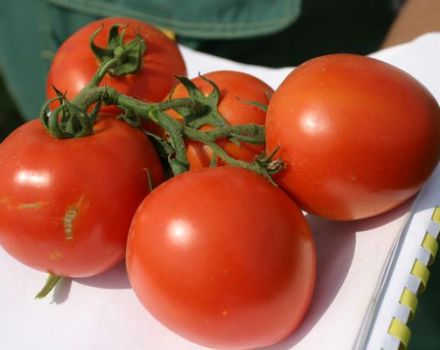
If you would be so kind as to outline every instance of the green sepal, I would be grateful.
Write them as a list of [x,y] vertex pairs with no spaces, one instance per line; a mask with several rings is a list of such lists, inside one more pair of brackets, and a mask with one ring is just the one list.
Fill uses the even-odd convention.
[[193,82],[189,79],[183,76],[177,76],[178,81],[184,86],[188,93],[190,97],[192,97],[198,99],[204,99],[205,97],[201,90],[199,90]]
[[[55,91],[59,105],[62,106],[64,105],[64,102],[66,98],[66,93],[63,93],[54,86],[52,84],[52,89]],[[63,129],[63,127],[68,121],[68,117],[67,113],[62,113],[60,121],[60,123],[62,126],[61,128]]]
[[[143,58],[146,48],[146,44],[143,38],[137,34],[134,39],[124,44],[124,39],[126,27],[119,24],[114,24],[109,31],[109,37],[107,43],[107,47],[99,47],[94,42],[98,34],[102,31],[102,27],[98,28],[92,35],[90,39],[90,46],[98,60],[102,63],[112,60],[118,61],[109,69],[109,73],[114,76],[121,76],[135,73],[141,69],[143,62]],[[122,27],[121,31],[118,30]]]
[[[100,32],[102,31],[103,27],[104,26],[100,26],[91,36],[89,40],[90,47],[93,52],[100,62],[105,61],[103,60],[112,58],[113,54],[113,48],[103,48],[98,46],[94,44],[95,39]],[[111,40],[110,36],[109,38],[109,42]],[[111,34],[111,29],[110,32]]]
[[211,93],[208,96],[208,100],[211,104],[211,107],[216,109],[218,106],[218,105],[220,98],[220,91],[217,85],[211,80],[200,74],[199,73],[199,77],[210,85],[211,85],[212,89]]
[[47,278],[44,286],[43,287],[35,297],[35,299],[41,299],[46,297],[55,287],[60,281],[62,278],[61,276],[52,274],[50,273]]
[[[121,45],[122,47],[127,25],[122,26],[118,24],[113,24],[115,25],[112,25],[109,31],[108,46],[108,47],[113,49]],[[122,28],[120,35],[119,33],[119,28]]]
[[256,107],[263,111],[263,112],[267,113],[268,107],[269,106],[262,103],[256,101],[252,101],[244,100],[239,99],[239,101]]
[[137,35],[134,39],[120,49],[118,46],[115,50],[115,57],[120,57],[121,63],[116,65],[108,71],[114,76],[121,76],[138,72],[141,69],[143,61],[143,57],[146,47],[145,42],[141,36]]
[[49,122],[50,114],[52,113],[49,107],[51,103],[59,99],[56,97],[45,102],[42,106],[39,113],[39,118],[44,127],[47,129],[49,128]]
[[[81,137],[87,136],[93,134],[93,126],[98,114],[102,103],[102,99],[97,102],[92,112],[88,114],[87,110],[83,110],[72,103],[58,89],[54,88],[57,96],[44,104],[40,112],[40,120],[44,126],[52,136],[59,139]],[[49,105],[58,99],[60,106],[51,111],[50,110]]]
[[[205,106],[205,110],[204,113],[195,114],[188,110],[183,108],[175,109],[185,120],[185,125],[192,127],[190,128],[199,129],[206,124],[215,127],[224,127],[229,126],[229,124],[219,111],[218,107],[221,95],[219,88],[213,81],[200,74],[198,76],[212,87],[212,90],[208,96],[205,96],[203,92],[195,86],[193,82],[185,77],[176,77],[186,89],[190,98],[192,98],[199,102],[200,104]],[[240,145],[240,139],[236,138],[232,135],[227,138],[233,143],[238,146]]]
[[220,98],[220,92],[216,84],[212,81],[202,76],[199,77],[208,82],[212,87],[212,92],[207,96],[199,89],[195,85],[192,81],[185,77],[176,77],[179,81],[186,89],[190,98],[194,99],[206,108],[195,114],[183,108],[176,109],[177,112],[185,118],[185,124],[194,128],[197,129],[204,125],[218,126],[225,126],[229,125],[227,122],[218,110],[218,106]]
[[[81,109],[66,99],[64,99],[63,107],[62,111],[63,115],[61,127],[64,127],[64,131],[71,137],[81,137],[89,135],[93,133],[93,121],[95,116],[91,117],[87,112]],[[95,110],[91,113],[96,115],[96,105]]]

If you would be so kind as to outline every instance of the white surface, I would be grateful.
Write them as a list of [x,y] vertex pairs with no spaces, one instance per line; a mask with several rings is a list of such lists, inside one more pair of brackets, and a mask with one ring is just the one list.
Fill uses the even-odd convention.
[[[70,282],[64,281],[46,300],[36,301],[33,297],[45,280],[45,274],[33,271],[16,262],[0,249],[0,349],[23,350],[33,349],[94,350],[98,349],[115,350],[125,349],[136,350],[195,350],[203,348],[184,340],[163,327],[148,314],[137,300],[129,286],[123,265],[95,278],[77,279]],[[324,348],[341,350],[353,348],[364,325],[375,306],[376,290],[383,268],[399,233],[409,209],[409,203],[393,211],[372,219],[349,223],[335,223],[309,216],[309,220],[316,239],[319,257],[317,283],[312,305],[301,326],[293,335],[269,349],[315,349]],[[431,34],[420,38],[414,42],[380,52],[374,55],[406,70],[421,81],[440,99],[440,34]],[[291,69],[271,69],[244,65],[183,49],[183,53],[188,64],[190,76],[221,69],[234,69],[252,73],[276,88]]]

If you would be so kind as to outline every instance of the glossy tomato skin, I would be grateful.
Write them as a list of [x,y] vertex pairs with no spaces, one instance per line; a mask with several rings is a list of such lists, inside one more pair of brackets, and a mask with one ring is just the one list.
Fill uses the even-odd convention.
[[182,336],[208,347],[224,349],[240,349],[257,348],[270,345],[285,337],[299,325],[309,305],[315,281],[316,257],[313,238],[301,211],[285,193],[258,175],[243,169],[226,166],[214,168],[206,168],[178,175],[157,188],[143,202],[136,213],[131,226],[127,247],[127,268],[130,281],[135,292],[145,307],[163,324]]
[[[216,84],[220,91],[220,100],[218,106],[218,110],[228,123],[232,125],[254,124],[261,125],[265,125],[266,112],[260,108],[248,102],[256,102],[261,104],[267,106],[273,93],[273,89],[263,81],[258,78],[246,73],[235,71],[215,71],[202,75]],[[218,140],[218,144],[232,157],[246,161],[252,161],[259,154],[265,151],[264,145],[251,144],[242,142],[238,145],[225,139]],[[187,141],[187,154],[191,170],[209,166],[212,158],[212,152],[209,147],[201,143],[193,141]],[[212,86],[205,80],[200,77],[197,77],[191,80],[205,95],[209,95],[212,91]],[[188,96],[187,92],[183,85],[179,83],[173,91],[172,98],[182,98]],[[206,130],[210,128],[205,127],[201,129]],[[219,158],[217,163],[222,164]]]
[[[147,101],[157,102],[162,100],[170,91],[176,82],[175,76],[186,76],[186,67],[182,56],[175,42],[170,39],[158,29],[144,22],[130,18],[112,17],[95,21],[85,26],[71,36],[61,45],[54,58],[48,74],[47,87],[47,98],[57,97],[52,86],[54,86],[59,90],[67,93],[67,97],[71,99],[88,84],[100,64],[89,46],[89,40],[92,34],[102,26],[102,30],[95,39],[95,44],[101,47],[106,47],[110,28],[115,24],[126,25],[125,42],[131,41],[137,33],[142,36],[146,44],[146,49],[141,70],[135,73],[119,77],[114,77],[108,74],[102,81],[101,86],[111,86],[121,93]],[[110,106],[103,107],[107,113],[116,112],[116,108]]]
[[341,220],[359,219],[382,213],[397,206],[415,194],[431,174],[438,162],[440,151],[440,113],[438,104],[426,88],[405,72],[372,58],[348,54],[335,54],[312,59],[297,68],[288,76],[275,93],[269,106],[266,124],[266,137],[268,151],[280,146],[279,156],[286,162],[287,169],[280,174],[277,180],[306,211],[332,219]]
[[7,252],[21,262],[33,268],[63,276],[82,277],[95,275],[108,269],[124,258],[129,225],[136,208],[149,191],[147,176],[147,169],[156,184],[164,180],[158,157],[150,142],[141,132],[114,118],[107,118],[95,124],[95,134],[84,138],[59,140],[49,135],[38,120],[31,121],[18,128],[0,144],[0,243]]

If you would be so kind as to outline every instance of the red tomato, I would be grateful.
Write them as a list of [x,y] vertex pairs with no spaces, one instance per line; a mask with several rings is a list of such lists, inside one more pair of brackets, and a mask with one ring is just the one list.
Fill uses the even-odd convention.
[[209,347],[244,349],[267,346],[281,340],[299,325],[309,305],[315,282],[316,256],[313,238],[301,211],[285,193],[257,174],[241,168],[226,167],[206,168],[178,175],[157,188],[146,198],[138,209],[131,225],[127,248],[127,265],[129,278],[135,292],[145,307],[163,324],[182,336]]
[[[204,77],[214,82],[218,87],[220,91],[220,100],[218,106],[219,111],[227,122],[232,125],[253,124],[264,125],[266,115],[265,111],[249,102],[256,102],[261,104],[267,106],[273,93],[272,88],[259,79],[251,75],[245,73],[234,71],[216,71],[210,73],[204,74]],[[256,156],[264,151],[264,145],[251,144],[242,142],[238,145],[225,139],[218,140],[218,144],[232,157],[246,161],[252,161]],[[211,161],[213,152],[209,147],[201,143],[193,141],[187,141],[187,154],[191,170],[209,166]],[[212,86],[206,81],[199,77],[192,80],[195,85],[207,96],[212,92]],[[187,91],[180,83],[173,91],[172,98],[180,98],[188,96]],[[211,128],[209,127],[202,127],[203,131]]]
[[266,126],[266,135],[268,152],[280,146],[279,156],[286,162],[287,168],[276,179],[293,197],[300,206],[309,212],[332,219],[345,220],[364,218],[384,212],[397,206],[415,194],[429,177],[438,162],[440,154],[440,111],[436,100],[422,85],[409,75],[397,68],[372,58],[348,54],[335,54],[312,59],[294,70],[285,80],[274,94],[269,107]]
[[9,135],[0,145],[0,243],[7,252],[21,262],[33,268],[59,275],[73,277],[82,277],[95,275],[113,266],[124,258],[126,242],[130,222],[138,205],[149,191],[147,170],[156,184],[161,183],[163,176],[159,159],[149,140],[141,132],[114,118],[108,118],[96,123],[94,135],[75,139],[56,139],[49,135],[38,120],[28,122]]
[[[144,54],[142,69],[137,73],[118,77],[106,76],[101,83],[102,86],[111,86],[121,93],[147,101],[157,102],[162,100],[170,91],[176,81],[174,76],[183,76],[187,74],[184,62],[176,43],[170,39],[158,29],[146,23],[131,18],[106,18],[91,23],[82,28],[67,39],[61,46],[55,56],[48,74],[47,87],[47,95],[49,99],[57,96],[52,86],[66,93],[68,98],[72,98],[88,84],[98,67],[98,61],[89,45],[89,39],[96,30],[102,26],[102,30],[95,39],[96,46],[106,47],[110,27],[115,24],[127,25],[124,42],[132,41],[137,33],[142,36],[146,44],[146,50]],[[106,112],[118,110],[103,106]]]

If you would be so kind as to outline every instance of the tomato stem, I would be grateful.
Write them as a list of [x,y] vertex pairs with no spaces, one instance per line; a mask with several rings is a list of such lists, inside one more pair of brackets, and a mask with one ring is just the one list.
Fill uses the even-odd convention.
[[245,125],[240,125],[220,127],[212,130],[206,131],[198,130],[191,127],[185,126],[183,131],[186,136],[193,140],[206,143],[207,142],[214,142],[220,138],[233,137],[240,141],[256,144],[265,144],[265,138],[264,127],[259,125],[251,124]]
[[244,125],[230,126],[221,119],[215,119],[216,116],[211,114],[200,117],[200,119],[206,118],[221,126],[209,131],[198,130],[198,124],[194,127],[194,123],[182,124],[162,111],[170,109],[177,109],[183,107],[193,109],[193,117],[197,110],[201,114],[207,110],[206,105],[197,102],[197,99],[186,98],[171,100],[155,104],[149,104],[118,93],[112,90],[110,98],[110,91],[106,91],[109,93],[108,99],[112,99],[119,106],[144,118],[150,119],[164,129],[168,134],[175,153],[174,157],[169,159],[174,176],[187,170],[189,166],[185,146],[184,139],[187,138],[206,144],[223,160],[229,164],[249,169],[257,172],[270,178],[270,172],[265,169],[262,163],[255,162],[249,163],[235,159],[227,154],[222,148],[215,143],[219,138],[232,138],[236,140],[250,143],[261,144],[265,143],[264,127],[259,125]]
[[44,286],[43,287],[35,297],[37,299],[41,299],[46,297],[55,287],[60,281],[63,277],[56,275],[50,273],[47,278]]
[[[172,170],[175,175],[188,170],[189,166],[184,141],[187,138],[206,144],[223,160],[229,164],[251,169],[264,175],[271,175],[257,162],[248,163],[232,158],[215,143],[218,139],[229,138],[237,143],[242,142],[257,144],[265,144],[264,127],[259,125],[240,125],[232,126],[227,124],[209,100],[191,97],[172,99],[157,103],[148,103],[120,93],[111,87],[95,87],[91,85],[86,88],[71,102],[64,100],[63,104],[69,106],[71,114],[73,107],[77,109],[77,120],[82,127],[75,137],[86,136],[92,133],[92,127],[90,123],[90,115],[86,112],[93,105],[100,102],[117,106],[143,119],[149,119],[167,132],[174,153],[168,155]],[[48,127],[54,137],[63,138],[71,136],[61,128],[59,114],[66,113],[65,106],[61,106],[54,110],[48,120]],[[178,110],[183,108],[191,112],[183,124],[164,112],[171,109]],[[201,126],[206,124],[215,125],[215,129],[207,131],[199,130]]]
[[189,163],[187,158],[186,149],[184,141],[183,130],[184,126],[179,122],[173,118],[169,116],[158,108],[151,110],[147,116],[151,116],[154,118],[149,118],[154,121],[161,127],[168,132],[175,153],[175,157],[170,157],[173,155],[169,155],[169,162],[174,175],[182,173],[189,169]]
[[112,58],[102,62],[89,83],[86,87],[86,89],[89,88],[97,87],[98,86],[109,71],[112,68],[119,63],[119,59],[117,58]]

